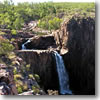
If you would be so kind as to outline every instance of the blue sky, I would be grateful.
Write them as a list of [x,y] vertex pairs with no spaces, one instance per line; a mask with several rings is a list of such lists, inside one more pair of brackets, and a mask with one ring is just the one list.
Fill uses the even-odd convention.
[[[95,2],[95,0],[13,0],[13,1],[15,4],[19,2],[46,2],[50,1],[57,2]],[[0,1],[4,1],[5,0],[0,0]]]

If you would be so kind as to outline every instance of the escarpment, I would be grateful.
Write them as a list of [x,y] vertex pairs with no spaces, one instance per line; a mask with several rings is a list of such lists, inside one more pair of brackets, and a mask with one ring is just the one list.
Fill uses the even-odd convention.
[[[59,51],[63,58],[65,66],[68,71],[69,77],[69,81],[70,87],[73,93],[76,94],[95,94],[95,19],[89,18],[80,18],[73,17],[73,18],[64,22],[59,30],[57,30],[50,35],[46,36],[39,36],[31,38],[31,42],[25,45],[27,49],[28,50],[21,50],[17,51],[17,54],[21,57],[29,64],[31,64],[31,71],[40,75],[41,81],[42,86],[47,90],[48,89],[57,89],[58,91],[59,87],[58,78],[56,68],[56,63],[55,58],[52,52],[53,50]],[[23,38],[21,42],[20,40],[18,45],[19,49],[21,49],[21,45],[28,40],[26,39],[25,41]]]
[[[67,42],[66,40],[65,42],[63,38],[61,42],[61,44],[62,48],[66,48],[68,49],[68,53],[64,54],[63,56],[65,64],[69,72],[70,85],[73,91],[77,94],[94,94],[95,92],[95,20],[91,18],[74,18],[74,17],[68,21],[67,24],[65,24],[63,28],[66,30],[68,30],[63,33],[67,36],[66,38]],[[63,34],[61,30],[59,33],[59,34]],[[64,43],[62,42],[64,41]]]

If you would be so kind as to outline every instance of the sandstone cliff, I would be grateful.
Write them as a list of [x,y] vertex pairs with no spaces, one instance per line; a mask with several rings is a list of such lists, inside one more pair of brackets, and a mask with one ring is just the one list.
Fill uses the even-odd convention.
[[[70,87],[75,94],[95,94],[95,20],[91,18],[87,18],[73,17],[72,19],[65,21],[62,25],[60,29],[54,32],[49,36],[42,36],[34,37],[32,38],[32,42],[26,45],[27,48],[32,49],[39,49],[37,50],[26,50],[18,51],[18,55],[24,59],[27,63],[27,64],[31,64],[31,70],[34,74],[35,73],[39,74],[42,81],[41,86],[44,86],[45,90],[50,89],[59,89],[58,78],[56,70],[56,66],[55,59],[53,56],[52,52],[47,49],[51,46],[52,50],[58,50],[63,57],[66,68],[68,70],[70,82]],[[19,48],[21,49],[21,44],[25,42],[25,39],[24,41],[19,43],[20,44]]]
[[[66,67],[68,70],[70,78],[70,85],[73,91],[77,94],[94,94],[95,92],[95,20],[91,18],[83,18],[73,17],[72,19],[65,21],[61,28],[62,29],[60,29],[53,33],[56,41],[57,46],[60,48],[60,53],[64,55],[63,56]],[[61,52],[65,49],[68,53],[63,53]]]
[[59,87],[58,78],[56,70],[56,64],[54,56],[52,52],[48,50],[19,50],[17,54],[22,58],[24,58],[22,59],[28,63],[26,64],[30,64],[31,66],[31,72],[35,74],[38,74],[39,75],[41,80],[40,84],[45,90],[50,89],[55,89],[53,90],[57,89],[58,91]]

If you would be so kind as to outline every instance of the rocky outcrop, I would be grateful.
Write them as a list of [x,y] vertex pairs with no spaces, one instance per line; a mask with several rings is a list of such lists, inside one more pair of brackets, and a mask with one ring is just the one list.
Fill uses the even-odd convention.
[[[27,48],[30,49],[34,49],[34,50],[27,50],[18,51],[18,55],[25,61],[28,63],[26,64],[31,64],[31,69],[32,73],[35,73],[39,75],[41,79],[41,83],[45,90],[52,89],[57,89],[57,91],[59,86],[58,83],[58,78],[56,70],[56,66],[55,59],[51,51],[47,50],[49,48],[54,48],[54,50],[56,50],[60,51],[60,54],[62,54],[66,68],[67,68],[69,75],[69,77],[70,87],[74,94],[95,94],[95,20],[91,18],[84,18],[76,17],[78,18],[73,17],[73,18],[64,22],[59,30],[53,32],[53,34],[45,36],[38,36],[31,38],[31,42],[26,45]],[[22,42],[19,42],[20,46],[19,47],[18,45],[19,49],[21,49],[21,45],[26,42],[28,40],[22,40]],[[35,50],[36,49],[38,49],[40,50]]]
[[56,44],[53,36],[52,37],[52,33],[51,35],[37,36],[31,37],[33,38],[19,39],[16,41],[16,46],[17,50],[23,49],[22,48],[22,44],[24,43],[29,39],[30,39],[31,42],[25,45],[27,49],[32,49],[36,50],[34,49],[44,50],[50,48],[56,48]]
[[73,17],[73,18],[68,21],[67,21],[62,25],[61,29],[55,32],[54,35],[56,42],[57,46],[62,50],[62,48],[68,49],[68,52],[64,54],[63,55],[64,61],[67,69],[69,73],[70,84],[71,88],[75,94],[95,94],[95,20],[92,18],[87,18]]
[[17,54],[22,58],[24,58],[22,59],[28,63],[26,64],[30,64],[31,66],[31,72],[35,74],[38,74],[40,76],[40,80],[41,80],[39,84],[46,90],[51,89],[58,90],[59,88],[58,78],[56,70],[56,65],[55,58],[52,56],[54,56],[51,51],[47,50],[20,50],[16,52],[18,53]]
[[66,29],[67,23],[69,21],[65,21],[61,26],[61,28],[59,30],[55,31],[52,33],[56,42],[56,44],[60,51],[60,54],[64,54],[68,52],[67,45],[68,38],[68,34],[67,27]]
[[7,68],[7,66],[3,64],[0,64],[0,95],[17,95],[17,92],[14,81],[12,70]]
[[39,93],[34,93],[34,91],[33,90],[29,90],[29,91],[21,93],[22,94],[17,94],[20,95],[46,95],[46,93],[42,90],[39,91]]
[[45,35],[43,36],[36,36],[32,38],[30,43],[26,45],[26,48],[31,49],[35,49],[44,50],[49,48],[53,46],[57,46],[55,44],[54,37],[51,35]]

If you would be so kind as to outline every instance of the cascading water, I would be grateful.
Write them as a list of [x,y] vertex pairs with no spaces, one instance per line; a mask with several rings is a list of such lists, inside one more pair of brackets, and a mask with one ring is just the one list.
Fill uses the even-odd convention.
[[60,57],[60,53],[59,55],[55,50],[54,55],[55,53],[56,62],[57,70],[59,79],[60,91],[61,94],[72,94],[72,92],[69,88],[69,79],[67,71],[66,71],[62,57],[61,55]]
[[23,44],[22,45],[22,50],[26,49],[26,45],[25,47],[26,44],[31,42],[30,39],[28,40]]

